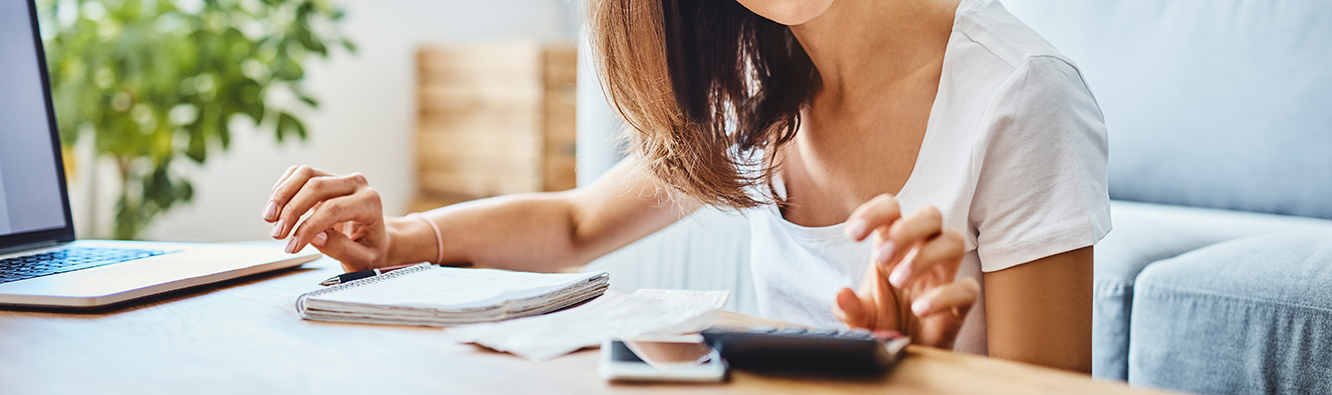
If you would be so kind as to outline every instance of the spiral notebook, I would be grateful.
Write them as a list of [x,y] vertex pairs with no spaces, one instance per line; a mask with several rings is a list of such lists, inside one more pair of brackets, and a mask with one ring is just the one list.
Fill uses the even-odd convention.
[[301,295],[295,304],[302,318],[313,320],[429,326],[444,326],[499,321],[542,314],[578,304],[603,294],[609,285],[609,274],[605,272],[550,274],[483,269],[451,268],[422,264],[380,275],[337,285]]

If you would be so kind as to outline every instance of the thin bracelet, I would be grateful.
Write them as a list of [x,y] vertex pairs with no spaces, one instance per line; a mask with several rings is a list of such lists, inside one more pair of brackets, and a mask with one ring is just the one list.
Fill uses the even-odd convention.
[[430,263],[438,265],[442,263],[444,251],[443,250],[443,243],[441,231],[435,223],[419,213],[412,213],[407,216],[409,217],[413,217],[421,220],[427,223],[433,231],[437,247],[437,258]]

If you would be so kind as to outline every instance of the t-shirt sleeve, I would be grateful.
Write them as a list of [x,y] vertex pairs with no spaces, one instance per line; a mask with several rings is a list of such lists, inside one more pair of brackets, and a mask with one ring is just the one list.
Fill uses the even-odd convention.
[[1033,57],[1024,62],[999,88],[989,105],[980,125],[981,133],[972,162],[977,179],[969,215],[983,272],[990,272],[1095,244],[1111,230],[1110,207],[1107,182],[1108,141],[1106,128],[1098,105],[1075,67],[1062,59],[1051,57]]

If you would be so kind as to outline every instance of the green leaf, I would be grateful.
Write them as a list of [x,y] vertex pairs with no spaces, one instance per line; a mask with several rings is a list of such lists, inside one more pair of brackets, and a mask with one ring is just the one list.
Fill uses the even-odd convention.
[[177,185],[176,195],[179,197],[182,202],[192,202],[194,195],[194,186],[190,181],[186,180],[181,180]]
[[301,140],[305,140],[308,138],[307,129],[303,122],[293,117],[293,119],[296,129],[296,131]]
[[261,124],[265,116],[265,105],[262,95],[263,89],[261,85],[251,80],[246,80],[238,85],[236,89],[238,93],[237,100],[235,104],[248,116],[253,120],[255,125]]
[[311,31],[305,29],[296,31],[296,38],[301,44],[303,48],[312,52],[320,54],[323,57],[328,57],[328,52],[327,47],[321,42],[316,40]]
[[216,131],[217,138],[221,144],[222,151],[228,150],[230,145],[231,139],[231,133],[229,128],[223,128]]
[[277,137],[279,141],[283,141],[287,135],[294,134],[298,137],[303,140],[307,137],[307,133],[305,125],[290,113],[286,112],[281,112],[278,117],[277,132]]
[[162,167],[154,170],[151,176],[146,181],[144,185],[144,198],[151,201],[161,208],[166,208],[171,206],[177,198],[175,194],[171,179],[166,168]]
[[189,137],[185,154],[190,159],[199,164],[205,163],[208,154],[206,140],[202,132],[201,128],[194,128],[197,130],[190,130]]
[[[269,89],[289,92],[303,103],[316,108],[320,101],[300,90],[308,53],[327,57],[332,46],[355,53],[356,46],[336,30],[346,13],[326,0],[263,0],[257,4],[231,0],[204,0],[201,12],[186,15],[169,0],[37,0],[53,96],[62,143],[69,147],[79,139],[92,137],[95,155],[113,159],[123,183],[116,205],[114,236],[131,239],[147,228],[155,217],[192,198],[195,191],[188,179],[168,173],[169,164],[182,157],[197,165],[205,163],[214,150],[229,150],[232,132],[228,120],[245,115],[261,128],[272,127],[275,138],[283,142],[287,137],[308,138],[307,126],[298,116],[264,102]],[[193,120],[179,126],[171,124],[171,110],[184,105],[198,109]],[[260,21],[263,31],[246,35],[241,29],[250,21]],[[266,72],[246,74],[242,65],[253,60]],[[71,23],[56,23],[57,15],[72,12],[80,16]],[[275,15],[292,15],[291,23],[272,23]],[[86,10],[105,8],[105,15],[94,18]],[[329,27],[318,31],[312,26]]]
[[275,73],[275,78],[284,81],[293,81],[302,79],[304,76],[304,71],[301,65],[297,62],[293,61],[288,57],[279,57],[278,67]]

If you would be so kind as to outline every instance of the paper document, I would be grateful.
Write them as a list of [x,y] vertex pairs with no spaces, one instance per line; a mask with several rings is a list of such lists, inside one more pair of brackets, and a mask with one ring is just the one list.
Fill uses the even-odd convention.
[[702,331],[711,326],[720,314],[721,308],[729,296],[729,291],[653,290],[640,290],[631,295],[617,292],[609,292],[583,305],[555,313],[501,322],[458,326],[447,328],[445,334],[456,341],[475,343],[492,349],[511,353],[532,361],[545,361],[583,348],[601,344],[605,338],[626,338],[645,335],[662,337]]

